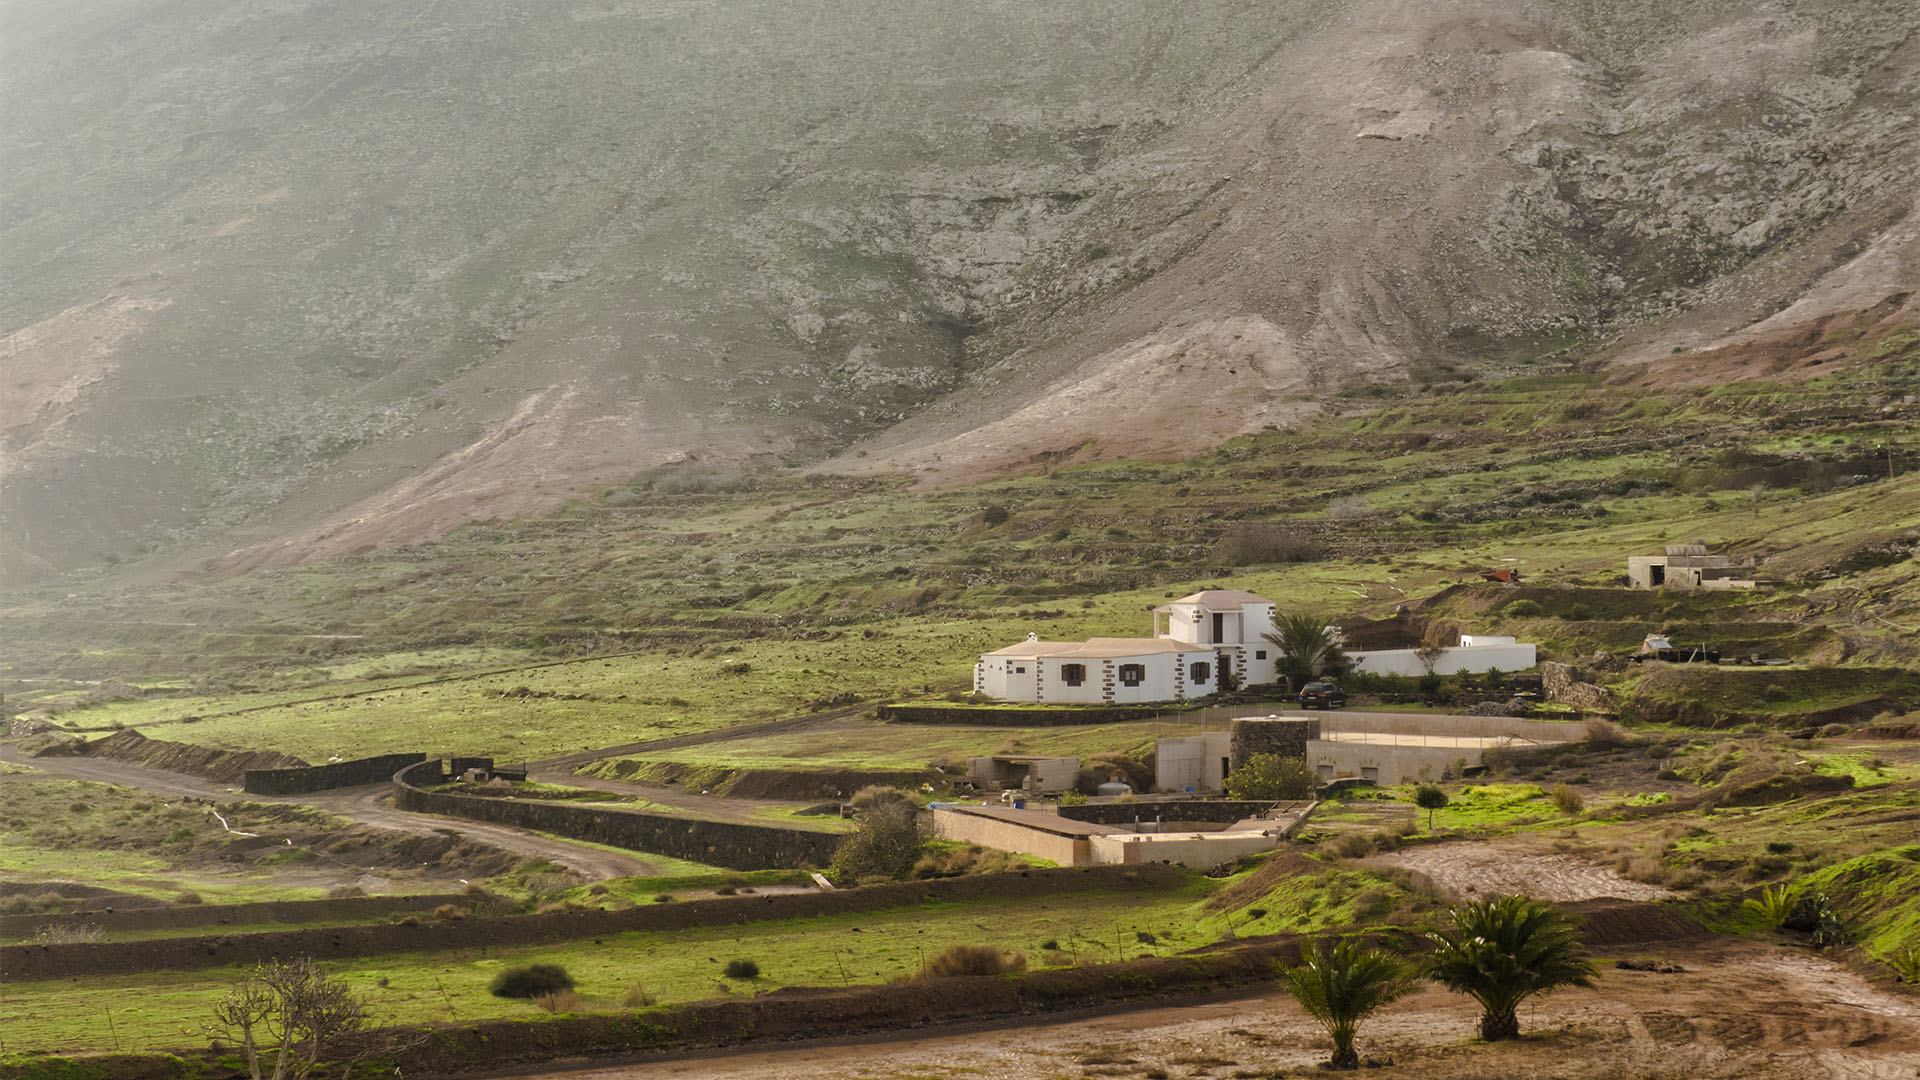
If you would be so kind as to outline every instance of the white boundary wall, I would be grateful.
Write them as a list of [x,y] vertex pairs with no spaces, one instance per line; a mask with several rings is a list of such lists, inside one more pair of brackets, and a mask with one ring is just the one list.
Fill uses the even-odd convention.
[[[1537,664],[1537,648],[1532,643],[1459,646],[1445,649],[1432,668],[1434,674],[1482,673],[1495,669],[1505,672],[1533,669]],[[1350,653],[1356,670],[1374,674],[1419,677],[1427,673],[1427,668],[1414,648]]]

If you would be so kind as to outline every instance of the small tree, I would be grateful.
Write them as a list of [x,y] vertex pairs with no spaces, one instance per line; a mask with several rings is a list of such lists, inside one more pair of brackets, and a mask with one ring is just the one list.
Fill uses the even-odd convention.
[[832,861],[832,870],[837,878],[852,881],[875,876],[902,879],[910,875],[925,846],[918,825],[919,803],[908,793],[897,788],[874,786],[858,791],[851,801],[857,815],[857,829],[837,849]]
[[1333,1041],[1333,1053],[1328,1064],[1335,1069],[1358,1069],[1359,1059],[1354,1044],[1358,1025],[1375,1011],[1411,991],[1415,981],[1406,967],[1396,958],[1380,950],[1366,947],[1351,937],[1333,944],[1323,941],[1305,952],[1302,965],[1283,970],[1284,985],[1310,1015],[1322,1024]]
[[215,1006],[211,1032],[242,1047],[253,1080],[299,1080],[313,1072],[341,1040],[366,1026],[367,1006],[343,983],[327,976],[307,956],[292,961],[261,964]]
[[1565,986],[1592,987],[1595,970],[1571,918],[1550,904],[1523,896],[1511,895],[1457,907],[1451,912],[1453,927],[1429,935],[1436,947],[1426,963],[1427,976],[1452,989],[1469,995],[1482,1005],[1481,1036],[1490,1041],[1518,1037],[1517,1006],[1525,998]]
[[1274,631],[1262,635],[1281,653],[1275,663],[1279,675],[1289,680],[1290,688],[1297,691],[1304,684],[1323,677],[1343,675],[1352,663],[1339,645],[1337,633],[1320,614],[1309,613],[1294,613],[1277,616]]
[[1444,790],[1434,784],[1422,784],[1415,790],[1415,803],[1420,808],[1429,810],[1429,832],[1432,832],[1434,812],[1448,805],[1449,799]]
[[1427,675],[1431,676],[1436,674],[1435,669],[1438,662],[1445,656],[1447,651],[1445,647],[1435,644],[1428,643],[1423,645],[1415,651],[1415,657],[1421,664]]
[[1310,798],[1318,787],[1317,778],[1304,759],[1263,753],[1250,755],[1245,763],[1226,777],[1223,786],[1229,798],[1249,800],[1296,800]]

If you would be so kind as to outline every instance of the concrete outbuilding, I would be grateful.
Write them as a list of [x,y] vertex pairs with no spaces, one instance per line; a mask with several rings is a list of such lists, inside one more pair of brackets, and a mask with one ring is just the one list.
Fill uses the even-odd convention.
[[998,788],[1040,793],[1062,792],[1074,788],[1079,772],[1079,759],[1074,757],[1016,755],[975,757],[968,758],[968,779],[981,788]]
[[1729,555],[1709,554],[1704,544],[1665,545],[1664,554],[1659,556],[1634,556],[1628,558],[1628,579],[1633,587],[1647,589],[1659,588],[1752,589],[1758,587],[1752,573],[1755,564],[1751,557],[1740,561]]
[[1156,744],[1155,775],[1158,788],[1168,791],[1218,792],[1223,788],[1225,778],[1230,771],[1230,738],[1228,732],[1206,732],[1195,736],[1158,739]]

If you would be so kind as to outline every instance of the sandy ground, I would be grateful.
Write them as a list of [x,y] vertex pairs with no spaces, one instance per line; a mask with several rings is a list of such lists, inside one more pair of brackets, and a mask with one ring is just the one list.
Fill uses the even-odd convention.
[[[1466,1080],[1470,1078],[1698,1078],[1777,1077],[1797,1080],[1911,1080],[1920,1073],[1920,1000],[1880,990],[1846,969],[1803,950],[1754,941],[1719,941],[1659,951],[1656,955],[1684,966],[1683,973],[1659,974],[1604,968],[1598,989],[1559,992],[1522,1008],[1523,1041],[1498,1046],[1475,1043],[1477,1011],[1469,999],[1430,988],[1391,1006],[1361,1031],[1360,1051],[1383,1064],[1357,1074],[1387,1080]],[[1281,993],[1240,1000],[1149,1010],[1060,1023],[859,1045],[814,1047],[538,1075],[571,1080],[737,1080],[777,1077],[799,1080],[966,1077],[987,1080],[1038,1077],[1242,1078],[1317,1075],[1328,1045],[1318,1027]]]

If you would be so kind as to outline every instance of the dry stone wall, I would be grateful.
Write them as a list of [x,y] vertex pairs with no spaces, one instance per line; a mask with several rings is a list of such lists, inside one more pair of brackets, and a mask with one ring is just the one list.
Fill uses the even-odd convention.
[[[393,776],[395,806],[411,812],[440,814],[531,829],[566,837],[736,869],[826,867],[845,835],[840,833],[733,823],[683,817],[500,798],[488,798],[425,790],[420,785],[441,783],[446,775],[438,759],[409,766]],[[460,759],[484,768],[492,765],[484,759]]]
[[1281,757],[1302,758],[1306,756],[1307,742],[1320,737],[1321,723],[1320,719],[1237,719],[1232,722],[1230,729],[1230,757],[1232,769],[1237,770],[1245,766],[1249,758],[1256,754],[1273,754]]
[[1599,712],[1614,712],[1617,707],[1617,700],[1613,692],[1588,680],[1585,673],[1569,664],[1544,660],[1540,665],[1540,671],[1543,691],[1549,700]]
[[309,767],[248,770],[244,775],[243,790],[251,794],[288,795],[387,781],[400,769],[425,760],[425,754],[418,752],[382,755]]

